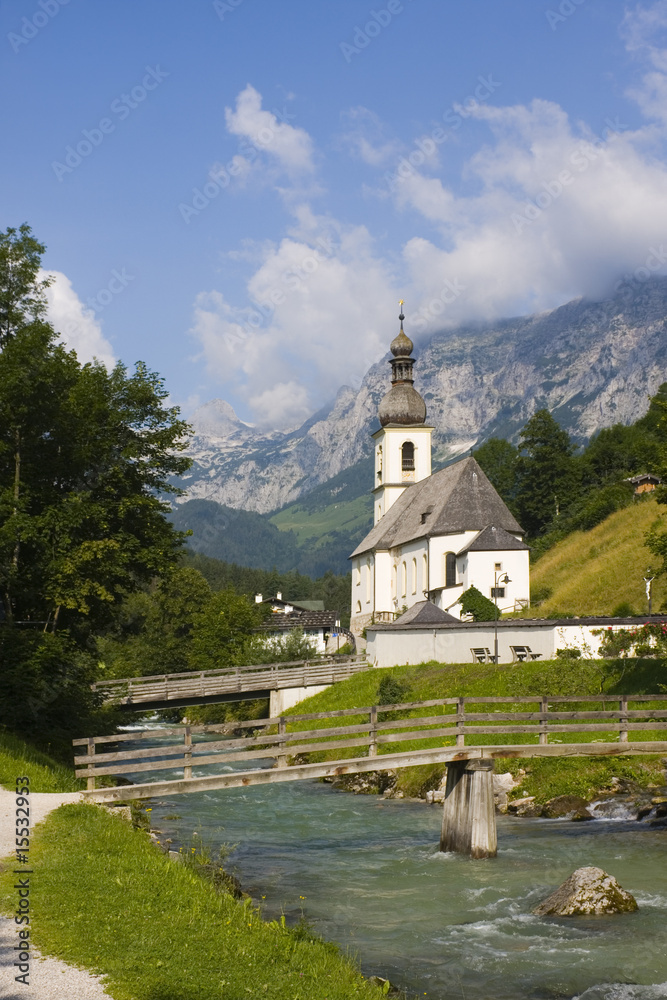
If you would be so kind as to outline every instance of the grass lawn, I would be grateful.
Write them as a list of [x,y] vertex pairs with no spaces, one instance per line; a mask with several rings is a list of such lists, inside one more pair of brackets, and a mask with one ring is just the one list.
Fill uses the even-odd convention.
[[[246,1000],[250,997],[280,1000],[379,1000],[383,991],[365,980],[335,946],[311,937],[305,928],[288,929],[278,920],[267,924],[249,901],[237,901],[225,893],[219,893],[188,867],[170,860],[151,844],[146,834],[92,804],[59,807],[37,830],[31,843],[31,897],[34,943],[43,951],[106,976],[114,1000]],[[15,906],[14,873],[6,871],[0,875],[0,906],[9,913]]]
[[[364,671],[302,702],[291,711],[297,714],[367,706],[377,703],[379,684],[383,676],[390,676],[405,688],[401,701],[420,701],[458,696],[489,696],[578,695],[613,694],[664,693],[667,682],[667,664],[664,660],[646,659],[637,661],[565,660],[541,661],[496,666],[492,664],[426,664]],[[541,803],[558,794],[579,794],[587,798],[608,785],[612,776],[628,778],[641,785],[660,784],[664,780],[660,756],[648,755],[641,758],[529,758],[513,761],[498,760],[496,766],[497,773],[526,771],[526,778],[512,796],[534,795]],[[444,773],[444,764],[398,769],[398,790],[416,797],[437,786]],[[379,748],[379,753],[453,744],[454,738],[440,738],[415,742],[406,741]],[[534,737],[499,734],[476,736],[475,744],[536,742]],[[311,760],[359,755],[364,749],[353,748],[348,750],[311,753]],[[667,733],[642,731],[631,734],[633,740],[667,739]],[[596,732],[577,736],[577,742],[617,738],[616,734]],[[331,724],[323,721],[294,723],[290,729],[316,729]],[[366,717],[352,716],[340,720],[340,724],[350,725],[366,721]],[[582,703],[581,708],[595,709],[601,706]],[[405,716],[424,714],[424,710],[413,710]],[[526,706],[515,704],[513,710],[526,710]],[[567,710],[574,710],[579,706],[572,704]]]
[[[539,605],[539,609],[528,609],[516,617],[534,617],[536,613],[541,617],[560,612],[582,615],[608,615],[622,602],[628,602],[638,615],[646,614],[647,606],[643,577],[647,567],[656,565],[656,557],[644,545],[645,532],[657,521],[665,523],[666,507],[658,505],[654,499],[647,498],[613,514],[588,532],[576,531],[555,545],[531,566],[531,592],[551,591],[550,596]],[[657,576],[653,585],[653,610],[658,611],[667,601],[667,576]]]
[[67,792],[83,790],[86,786],[85,779],[77,779],[74,774],[74,770],[59,763],[46,754],[32,747],[13,734],[0,732],[0,785],[11,789],[15,788],[15,778],[20,775],[27,775],[30,779],[31,792]]

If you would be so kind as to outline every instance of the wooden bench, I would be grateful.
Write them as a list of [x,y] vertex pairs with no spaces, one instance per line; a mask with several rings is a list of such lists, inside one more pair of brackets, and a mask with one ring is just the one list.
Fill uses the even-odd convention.
[[491,654],[489,649],[480,647],[476,648],[471,648],[473,662],[485,663],[489,662],[493,662],[493,657]]
[[513,658],[513,662],[520,662],[540,659],[542,655],[541,653],[534,653],[529,646],[510,646]]

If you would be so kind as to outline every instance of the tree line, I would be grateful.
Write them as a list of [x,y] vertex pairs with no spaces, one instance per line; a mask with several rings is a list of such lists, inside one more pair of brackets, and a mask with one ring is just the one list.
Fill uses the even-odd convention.
[[[272,574],[251,578],[235,567],[214,568],[211,561],[184,558],[185,532],[177,531],[169,519],[170,498],[183,492],[176,483],[192,462],[185,454],[190,429],[177,408],[169,405],[163,379],[138,361],[131,372],[120,362],[109,370],[98,361],[81,364],[74,351],[68,351],[46,316],[46,292],[51,281],[40,269],[45,248],[26,224],[0,234],[0,725],[71,759],[70,737],[113,730],[117,720],[112,711],[104,711],[90,684],[99,677],[211,668],[264,654],[275,659],[313,652],[297,635],[281,645],[259,643],[255,632],[265,613],[243,590],[271,589]],[[313,581],[288,573],[283,589],[293,597],[313,591]],[[315,588],[327,602],[343,593],[339,581],[330,576]]]
[[[520,432],[517,446],[500,438],[491,438],[474,452],[474,456],[527,534],[535,559],[559,540],[575,530],[589,530],[613,512],[631,504],[634,499],[634,487],[628,480],[633,476],[648,472],[660,476],[667,483],[667,381],[650,400],[647,413],[632,425],[617,424],[599,431],[584,448],[578,448],[569,435],[546,409],[539,409]],[[662,572],[667,568],[667,527],[664,522],[647,536],[647,545],[662,562]],[[667,503],[667,488],[663,484],[655,493],[659,503]]]

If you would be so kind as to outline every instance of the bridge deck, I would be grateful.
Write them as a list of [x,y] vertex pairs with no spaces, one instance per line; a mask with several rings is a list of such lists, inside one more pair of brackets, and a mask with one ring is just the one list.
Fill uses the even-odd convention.
[[[667,752],[667,701],[667,695],[638,696],[574,696],[495,698],[456,698],[360,708],[219,725],[197,726],[75,740],[73,745],[85,747],[86,752],[75,756],[76,775],[88,777],[87,796],[99,802],[238,786],[307,779],[452,761],[540,756],[627,755]],[[112,788],[95,788],[97,777],[183,769],[183,778],[155,781]],[[104,752],[98,746],[179,737],[180,742]],[[224,765],[248,763],[249,768],[193,777],[193,768]],[[348,749],[366,748],[363,756],[345,756]],[[335,752],[335,759],[309,761],[311,754],[330,756]],[[350,719],[352,725],[329,725],[342,718]],[[537,706],[527,711],[514,711],[515,706]],[[267,758],[276,760],[274,767],[266,767]],[[224,737],[211,741],[211,734]],[[193,736],[205,739],[193,742]]]
[[100,681],[93,685],[93,690],[103,693],[105,702],[112,701],[124,708],[132,710],[145,710],[238,700],[240,695],[251,694],[255,697],[266,697],[272,691],[288,688],[330,685],[346,679],[355,673],[369,668],[364,655],[342,658],[331,657],[310,661],[293,661],[285,663],[228,667],[207,671],[157,675]]

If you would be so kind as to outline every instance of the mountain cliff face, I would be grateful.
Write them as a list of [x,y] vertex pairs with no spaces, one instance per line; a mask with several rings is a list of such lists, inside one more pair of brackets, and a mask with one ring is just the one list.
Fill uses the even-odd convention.
[[[605,425],[633,422],[646,411],[649,397],[667,377],[667,278],[657,278],[602,302],[576,300],[548,313],[449,330],[435,335],[415,352],[415,386],[426,401],[428,422],[434,426],[434,458],[442,460],[454,457],[491,435],[513,438],[534,411],[545,406],[574,437],[583,441]],[[310,418],[300,429],[290,432],[261,433],[238,419],[229,404],[217,399],[198,409],[191,420],[196,431],[189,452],[195,463],[183,483],[189,493],[183,499],[209,499],[233,507],[265,513],[285,506],[371,453],[370,433],[377,428],[377,405],[389,386],[389,366],[386,359],[370,367],[357,391],[343,386],[331,407]]]

